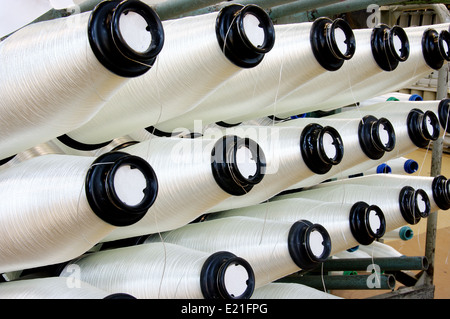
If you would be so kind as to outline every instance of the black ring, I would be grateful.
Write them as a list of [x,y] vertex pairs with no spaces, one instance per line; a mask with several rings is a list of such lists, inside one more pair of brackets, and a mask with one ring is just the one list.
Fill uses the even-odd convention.
[[[378,119],[371,115],[366,115],[361,121],[359,125],[358,132],[359,143],[364,153],[371,159],[376,160],[381,158],[385,153],[393,150],[396,142],[396,138],[394,128],[389,120],[382,118]],[[382,124],[385,128],[389,137],[389,142],[386,144],[381,141],[380,134],[380,127]]]
[[[417,147],[422,148],[427,146],[431,141],[436,141],[440,134],[440,123],[438,118],[434,112],[430,111],[423,112],[422,110],[418,109],[412,109],[409,113],[407,118],[407,122],[408,134],[411,140]],[[430,121],[433,128],[433,132],[431,134],[427,128],[428,124],[427,125],[428,118]]]
[[[152,167],[142,158],[121,152],[111,152],[102,155],[95,160],[87,172],[85,182],[85,190],[87,198],[91,208],[98,217],[110,224],[116,226],[127,226],[135,223],[144,217],[148,210],[155,202],[158,190],[158,183],[156,175]],[[116,172],[119,167],[127,164],[138,169],[144,174],[147,184],[146,188],[143,190],[144,196],[141,202],[136,205],[129,205],[123,202],[116,194],[114,184],[114,177]]]
[[438,115],[441,126],[447,133],[450,133],[450,99],[444,99],[439,102],[438,109]]
[[436,204],[439,208],[443,210],[447,210],[450,209],[450,186],[447,178],[442,175],[439,175],[434,178],[433,177],[432,188],[433,198]]
[[[265,175],[266,165],[266,159],[263,151],[256,142],[248,138],[243,138],[233,135],[227,135],[218,140],[212,149],[211,158],[211,166],[213,175],[217,183],[223,190],[232,195],[237,196],[245,195],[257,184],[262,180]],[[254,175],[247,177],[242,175],[238,167],[236,159],[237,150],[241,147],[247,147],[251,152],[256,164],[256,171]]]
[[410,186],[406,186],[401,189],[399,197],[399,206],[401,214],[405,221],[410,224],[413,225],[417,224],[421,219],[421,215],[416,212],[416,192],[414,188]]
[[[422,189],[417,189],[414,196],[415,206],[416,211],[417,211],[421,218],[427,218],[431,212],[431,205],[429,197],[427,193]],[[423,211],[421,211],[419,207],[418,199],[419,195],[421,197],[425,205],[425,210]]]
[[[375,205],[370,205],[365,202],[361,201],[354,204],[351,209],[349,217],[349,223],[351,232],[353,236],[359,244],[363,245],[367,245],[371,244],[374,240],[380,238],[384,235],[386,228],[386,222],[384,214],[381,208]],[[375,232],[371,229],[369,217],[371,211],[375,211],[380,221],[380,228]]]
[[71,148],[82,151],[90,151],[97,150],[108,145],[113,141],[111,140],[106,142],[95,144],[89,144],[80,142],[70,137],[66,134],[65,134],[58,137],[57,138],[60,142]]
[[[396,69],[400,61],[405,61],[409,56],[409,41],[407,35],[402,27],[394,26],[392,29],[385,24],[381,24],[372,30],[371,40],[372,54],[378,66],[385,71],[392,71]],[[402,42],[401,55],[398,54],[395,48],[394,41],[394,35],[398,35]]]
[[435,70],[439,70],[443,66],[444,60],[442,53],[443,48],[442,46],[442,42],[445,38],[440,39],[440,34],[434,29],[430,28],[425,30],[423,34],[422,41],[422,48],[423,56],[426,62],[429,67]]

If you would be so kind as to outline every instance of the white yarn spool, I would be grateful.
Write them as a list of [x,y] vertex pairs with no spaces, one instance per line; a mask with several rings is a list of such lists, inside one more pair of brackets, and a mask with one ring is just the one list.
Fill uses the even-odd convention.
[[[287,199],[255,205],[238,209],[230,210],[208,215],[207,220],[222,218],[226,218],[232,216],[241,216],[257,218],[265,220],[273,220],[293,223],[299,220],[305,219],[321,225],[326,228],[329,234],[332,245],[330,254],[333,255],[341,251],[351,248],[360,244],[367,245],[384,235],[386,226],[383,212],[377,207],[363,202],[353,203],[347,202],[339,203],[335,202],[333,203],[316,200],[311,200],[307,198],[290,198]],[[358,223],[354,222],[358,219]]]
[[209,252],[227,250],[247,260],[253,268],[255,275],[255,288],[259,287],[297,271],[302,268],[315,267],[329,256],[330,240],[328,233],[322,226],[304,221],[299,221],[295,223],[266,220],[255,218],[235,216],[231,217],[191,224],[163,234],[150,236],[145,243],[149,243],[162,241],[168,243],[177,244],[197,250]]
[[[141,218],[154,201],[157,189],[156,177],[151,167],[141,159],[121,153],[116,155],[97,158],[50,154],[36,157],[4,170],[0,172],[0,190],[4,197],[3,205],[0,210],[0,253],[2,257],[0,263],[0,273],[37,267],[63,262],[78,256],[91,248],[116,227],[132,224]],[[144,184],[136,183],[138,177]],[[137,169],[130,170],[131,165]]]
[[[390,160],[386,162],[386,164],[389,168],[389,172],[387,173],[400,174],[412,174],[418,171],[419,169],[419,163],[413,159],[408,158],[404,157],[399,157]],[[379,166],[377,167],[377,171],[379,174],[382,169],[379,164]]]
[[[374,159],[375,155],[380,156],[386,152],[391,151],[395,142],[395,133],[389,122],[380,119],[376,119],[364,121],[360,119],[340,119],[328,118],[302,118],[278,123],[276,127],[303,126],[307,123],[317,123],[323,126],[330,126],[336,129],[342,138],[344,149],[344,153],[342,159],[339,164],[334,166],[327,172],[321,175],[316,174],[308,177],[288,187],[287,189],[295,189],[315,185],[339,174],[364,162]],[[388,140],[384,143],[374,135],[379,135],[386,130]],[[361,128],[370,126],[374,128],[367,130]],[[366,132],[370,135],[365,137]],[[365,149],[361,146],[363,142]]]
[[[440,34],[434,34],[435,38],[431,37],[426,41],[423,41],[424,33],[431,26],[422,26],[420,27],[412,27],[404,28],[409,41],[410,53],[406,61],[400,63],[396,69],[388,73],[380,73],[372,77],[367,80],[353,86],[340,94],[344,97],[338,104],[334,104],[335,107],[353,104],[367,99],[394,91],[396,91],[413,84],[430,73],[435,69],[429,65],[424,57],[428,56],[436,62],[435,68],[442,63],[446,63],[449,57],[448,52],[443,49],[449,43],[447,31],[443,31],[442,37]],[[424,42],[426,42],[431,51],[424,53]],[[436,57],[435,54],[440,55],[440,50],[444,54]]]
[[[123,149],[127,153],[144,158],[158,173],[158,195],[155,202],[142,219],[133,225],[114,230],[103,241],[107,241],[156,233],[171,230],[188,224],[203,214],[208,210],[226,199],[237,195],[236,191],[246,193],[251,191],[264,175],[261,169],[262,150],[258,149],[256,145],[246,144],[244,139],[235,140],[239,147],[235,150],[225,143],[233,142],[229,136],[227,140],[196,138],[198,139],[164,138],[155,137],[150,140],[127,147]],[[224,174],[216,176],[212,164],[212,156],[213,152],[220,154],[226,151],[233,153],[236,161],[227,158],[225,164],[229,173],[228,177]],[[251,172],[246,174],[243,164],[251,165]],[[245,186],[239,186],[238,174],[245,177],[240,183]],[[244,157],[240,158],[241,151]],[[222,187],[223,183],[227,187]]]
[[72,278],[54,277],[47,277],[45,278],[27,279],[12,281],[0,284],[0,298],[3,299],[134,299],[134,297],[128,294],[124,294],[120,293],[112,294],[91,285],[78,280],[78,282]]
[[371,257],[370,255],[358,248],[360,248],[358,245],[357,249],[351,250],[346,250],[338,253],[332,256],[334,258],[367,258]]
[[[248,137],[257,142],[264,151],[266,160],[266,174],[263,180],[253,188],[251,192],[238,197],[230,197],[207,211],[215,212],[227,209],[242,207],[263,202],[290,186],[308,177],[318,174],[323,174],[335,165],[339,165],[344,151],[340,134],[332,127],[306,123],[297,127],[249,126],[240,126],[226,130],[226,134],[235,134],[242,137]],[[205,131],[205,136],[210,133]]]
[[[89,120],[119,88],[132,77],[138,76],[150,69],[151,59],[156,53],[153,49],[136,57],[135,51],[125,49],[127,37],[117,37],[120,30],[114,18],[127,10],[138,11],[147,19],[155,13],[151,8],[136,1],[129,0],[122,3],[106,1],[100,5],[93,11],[29,25],[16,32],[0,43],[0,56],[1,62],[0,75],[2,82],[0,89],[0,102],[2,133],[0,134],[1,146],[0,158],[5,158],[66,133],[78,127]],[[154,23],[159,22],[154,15]]]
[[215,252],[211,254],[168,243],[152,243],[102,251],[86,255],[68,264],[61,273],[61,277],[70,277],[75,269],[80,276],[80,280],[111,293],[124,292],[132,295],[139,299],[245,299],[250,297],[254,289],[254,278],[252,268],[245,260],[228,252]]
[[408,226],[403,226],[391,231],[386,233],[383,237],[383,241],[399,240],[406,241],[410,240],[412,239],[414,235],[414,231]]
[[342,299],[341,297],[325,292],[319,290],[305,285],[294,283],[285,283],[277,282],[268,284],[255,290],[251,298],[252,299]]
[[420,147],[426,147],[442,133],[440,126],[438,117],[431,111],[424,112],[420,110],[408,108],[403,109],[395,107],[398,105],[393,103],[424,103],[422,102],[386,102],[383,104],[389,103],[394,110],[389,112],[387,109],[381,110],[374,110],[375,105],[360,109],[336,114],[328,117],[331,118],[363,118],[369,115],[377,117],[383,116],[391,123],[395,131],[395,146],[393,150],[389,152],[385,152],[380,158],[373,161],[365,161],[347,171],[342,172],[334,177],[340,178],[344,178],[356,172],[364,172],[379,164],[384,163],[391,159],[403,156],[415,150]]
[[357,184],[352,184],[350,181],[357,178],[353,178],[347,183],[342,183],[339,181],[325,183],[294,193],[277,196],[273,200],[277,201],[289,198],[308,199],[336,203],[354,203],[359,201],[363,201],[379,207],[382,211],[384,215],[386,224],[385,233],[402,226],[418,223],[421,218],[426,218],[430,212],[430,200],[426,192],[421,189],[407,188],[386,184],[378,186]]
[[[234,5],[225,8],[218,12],[197,16],[163,21],[165,37],[164,48],[159,56],[155,65],[148,73],[127,83],[89,122],[68,134],[71,139],[86,144],[99,144],[132,132],[139,128],[145,128],[181,115],[192,108],[229,78],[245,67],[251,68],[257,65],[266,52],[270,51],[272,38],[270,36],[273,27],[266,13],[258,7]],[[248,25],[236,26],[246,19],[245,17],[255,17],[261,24],[257,31],[264,37],[263,43],[253,44],[246,37],[245,29]],[[218,34],[223,31],[227,39],[226,44],[222,44]],[[236,33],[233,28],[243,28],[243,34]],[[240,47],[231,47],[237,43],[245,43]]]
[[328,185],[333,185],[336,187],[340,185],[349,184],[371,187],[373,186],[380,187],[390,187],[401,188],[405,186],[410,186],[416,189],[421,189],[425,191],[429,198],[430,204],[430,211],[435,211],[440,209],[445,210],[450,209],[450,190],[447,178],[441,175],[434,177],[410,175],[388,174],[375,174],[348,179],[344,179],[332,182]]
[[[194,130],[194,120],[201,120],[204,125],[222,121],[232,118],[244,116],[274,103],[277,99],[320,74],[325,73],[330,66],[321,64],[327,62],[318,61],[315,55],[312,35],[316,30],[324,28],[325,18],[313,23],[300,23],[275,26],[276,40],[272,50],[257,67],[239,72],[211,94],[189,113],[165,123],[161,123],[157,128],[163,131],[170,132],[178,128],[186,128]],[[346,35],[352,31],[341,19],[331,27],[332,21],[326,18],[326,21],[335,32],[345,27]],[[348,58],[352,55],[351,49],[346,49],[339,54]],[[232,120],[231,124],[240,120]]]

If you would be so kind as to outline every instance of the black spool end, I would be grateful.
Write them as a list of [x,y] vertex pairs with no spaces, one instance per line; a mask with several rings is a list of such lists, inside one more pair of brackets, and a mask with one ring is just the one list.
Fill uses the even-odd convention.
[[[273,47],[275,40],[275,31],[272,21],[266,11],[258,6],[250,4],[250,5],[231,4],[221,9],[216,20],[216,33],[220,49],[224,51],[225,56],[233,63],[238,66],[244,68],[251,68],[257,66],[262,60],[265,54],[269,52]],[[262,29],[259,31],[264,33],[264,40],[260,43],[253,43],[251,37],[246,31],[246,26],[247,16],[252,16],[259,21],[258,27]]]
[[243,123],[242,122],[234,123],[229,123],[222,121],[218,121],[220,122],[216,122],[215,124],[222,127],[229,128],[238,126]]
[[[313,23],[310,34],[310,40],[314,56],[321,66],[328,71],[336,71],[343,65],[344,61],[352,58],[356,48],[356,43],[353,31],[347,22],[342,19],[331,20],[330,18],[322,17],[315,20]],[[341,51],[340,46],[337,41],[342,41],[342,39],[337,39],[336,34],[336,30],[341,30],[345,37],[344,43],[346,47],[345,53]]]
[[384,24],[383,23],[373,29],[371,37],[371,44],[373,57],[380,68],[385,71],[392,71],[396,69],[399,63],[408,60],[410,50],[408,37],[404,29],[398,26],[390,27]]
[[438,115],[441,126],[445,131],[445,132],[450,133],[450,99],[444,99],[442,100],[441,100],[438,106]]
[[162,131],[153,126],[150,126],[145,128],[145,130],[151,134],[160,137],[171,137],[175,135],[173,134],[168,132]]
[[[137,77],[147,72],[151,67],[156,59],[162,48],[164,43],[164,31],[160,19],[154,10],[143,2],[136,0],[126,0],[124,1],[102,1],[92,11],[88,25],[88,36],[91,47],[96,57],[107,69],[116,74],[123,77]],[[151,40],[147,48],[141,52],[134,49],[129,45],[124,37],[120,24],[122,15],[127,15],[130,11],[139,15],[146,21],[147,25],[146,29],[151,35]]]
[[[213,175],[218,185],[226,192],[235,196],[245,195],[257,184],[262,180],[265,174],[266,166],[266,159],[263,151],[256,142],[248,138],[243,138],[233,135],[228,135],[218,140],[213,148],[211,156],[211,166]],[[244,172],[240,166],[240,154],[249,155],[244,160],[243,164],[249,164],[253,170],[250,172]]]
[[[85,188],[87,199],[92,209],[96,215],[106,222],[110,224],[118,227],[131,225],[143,218],[147,211],[153,204],[156,199],[158,188],[158,183],[156,175],[152,167],[142,158],[122,152],[111,152],[102,155],[95,160],[88,171],[86,177]],[[146,185],[142,192],[142,197],[138,203],[133,202],[129,204],[124,201],[118,193],[115,183],[115,179],[118,171],[122,167],[126,167],[139,170],[145,180]]]
[[14,158],[17,154],[10,156],[6,158],[0,160],[0,166],[4,165],[5,164]]
[[367,115],[360,122],[358,130],[358,136],[360,145],[364,153],[371,159],[376,160],[381,158],[385,153],[393,150],[396,142],[395,130],[390,121],[385,118],[378,119],[372,115]]
[[443,65],[444,61],[450,61],[450,54],[449,50],[450,46],[450,35],[448,31],[444,30],[439,34],[436,30],[431,28],[424,31],[422,39],[422,48],[423,56],[426,62],[429,67],[435,70],[439,70]]
[[447,178],[441,175],[434,177],[432,184],[432,188],[433,198],[439,208],[443,210],[447,210],[450,209],[450,186]]
[[344,148],[342,139],[339,133],[333,128],[329,126],[323,127],[320,125],[312,122],[303,129],[300,140],[300,147],[303,160],[310,170],[317,174],[325,174],[335,165],[339,164],[343,158]]
[[90,151],[97,150],[108,145],[113,141],[111,140],[106,142],[95,144],[89,144],[80,142],[70,137],[66,134],[65,134],[58,137],[57,138],[60,142],[67,146],[77,150],[84,151]]
[[426,218],[430,213],[430,201],[428,196],[426,192],[421,189],[416,190],[410,186],[406,186],[401,189],[399,197],[399,205],[402,216],[407,223],[414,225],[418,223],[422,218]]
[[418,109],[412,109],[409,113],[407,118],[407,122],[408,134],[411,140],[417,147],[422,148],[427,146],[432,141],[437,140],[440,134],[440,123],[438,118],[434,112],[430,111],[423,112],[422,110]]
[[[200,276],[200,284],[202,293],[205,299],[249,299],[253,294],[255,287],[255,279],[253,270],[250,264],[245,260],[227,251],[221,251],[210,255],[203,265]],[[230,290],[227,286],[227,276],[232,276],[231,272],[233,271],[232,267],[239,267],[239,271],[241,272],[245,271],[248,277],[246,281],[242,283],[242,288]]]
[[[298,267],[304,270],[314,269],[319,264],[325,261],[330,256],[332,243],[328,232],[321,224],[314,224],[307,220],[300,220],[295,222],[290,229],[288,236],[288,247],[290,255],[292,259]],[[320,240],[320,243],[315,242]]]
[[137,298],[129,294],[125,293],[115,293],[108,295],[102,299],[107,300],[122,300],[120,299],[129,300],[133,300],[137,299]]
[[353,236],[360,245],[368,245],[377,239],[381,238],[385,234],[386,226],[386,222],[384,214],[378,206],[374,205],[370,205],[361,201],[354,204],[351,209],[349,217],[350,228]]

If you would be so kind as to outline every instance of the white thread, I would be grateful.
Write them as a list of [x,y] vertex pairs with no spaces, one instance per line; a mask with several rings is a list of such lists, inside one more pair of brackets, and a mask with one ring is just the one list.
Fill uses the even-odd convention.
[[375,258],[390,257],[400,257],[405,255],[403,254],[402,254],[391,246],[382,242],[374,241],[374,242],[367,246],[360,246],[360,249],[365,252],[366,252]]
[[79,281],[78,286],[70,287],[68,284],[68,279],[60,277],[47,277],[43,278],[18,280],[16,280],[0,284],[0,298],[3,299],[103,299],[111,295],[110,294],[89,284]]
[[[334,203],[336,205],[339,203],[355,203],[359,201],[363,201],[371,205],[377,205],[382,211],[385,217],[386,227],[385,231],[390,231],[402,226],[408,225],[408,223],[401,214],[399,202],[401,187],[390,185],[386,183],[382,186],[355,184],[350,183],[353,178],[347,183],[338,181],[321,184],[295,193],[278,196],[274,200],[279,201],[291,198],[316,200],[321,201]],[[347,247],[347,249],[352,247]]]
[[[240,122],[242,117],[265,106],[273,103],[278,96],[282,96],[302,83],[304,83],[326,71],[316,61],[312,52],[309,33],[312,23],[299,23],[301,24],[281,25],[275,25],[276,39],[273,49],[264,58],[257,67],[243,70],[232,77],[205,99],[190,112],[165,123],[161,123],[157,127],[164,131],[172,131],[176,128],[182,127],[190,129],[194,129],[193,125],[195,120],[202,120],[204,126],[216,122],[230,120],[230,123]],[[240,118],[234,121],[233,117]],[[253,115],[248,119],[254,118]],[[279,73],[282,68],[283,72]]]
[[252,299],[342,299],[341,297],[328,293],[319,290],[305,285],[294,283],[283,283],[277,282],[268,284],[255,290],[251,298]]
[[107,141],[133,132],[140,128],[145,128],[181,115],[194,107],[197,103],[231,76],[241,70],[226,58],[217,41],[215,26],[217,12],[206,15],[163,21],[165,39],[164,46],[153,67],[144,75],[133,79],[125,85],[114,96],[91,121],[69,134],[74,140],[93,144]]
[[73,130],[89,120],[127,79],[117,76],[105,68],[96,58],[89,44],[87,30],[87,25],[90,13],[76,15],[30,25],[16,32],[0,44],[1,67],[0,72],[2,83],[0,90],[0,107],[2,115],[1,121],[2,129],[0,158],[10,156]]
[[[248,137],[258,143],[258,144],[264,152],[266,160],[266,174],[261,182],[254,186],[250,192],[241,196],[231,197],[216,205],[207,211],[209,212],[215,212],[227,209],[237,208],[259,203],[266,200],[292,185],[305,178],[315,175],[315,173],[308,168],[301,155],[300,140],[301,135],[304,128],[307,124],[295,127],[251,126],[242,126],[226,129],[224,134],[234,134],[243,137]],[[211,133],[204,131],[205,136]],[[212,132],[217,133],[216,129]]]
[[107,250],[86,255],[74,261],[62,271],[60,276],[64,277],[71,275],[66,270],[71,264],[80,267],[80,280],[111,293],[121,292],[130,294],[139,299],[204,299],[200,286],[200,273],[203,265],[210,254],[165,242],[167,243],[154,243]]
[[[193,223],[171,231],[162,234],[162,241],[168,243],[177,244],[194,249],[202,251],[211,252],[223,250],[227,250],[243,258],[249,262],[253,269],[255,274],[255,288],[259,287],[299,270],[299,267],[295,264],[290,255],[288,249],[288,233],[293,223],[289,222],[282,222],[246,217],[235,216],[231,217],[197,223]],[[158,236],[152,236],[147,239],[146,243],[157,242],[161,240]],[[264,232],[263,236],[260,234]]]
[[[351,209],[353,205],[349,200],[340,202],[336,201],[332,202],[325,200],[302,198],[300,193],[298,198],[289,198],[231,210],[224,211],[209,215],[208,220],[224,218],[235,216],[240,216],[295,223],[293,222],[303,219],[319,224],[326,228],[331,238],[331,256],[339,252],[353,247],[359,245],[351,232],[349,218]],[[374,225],[372,229],[375,233],[378,229],[379,225]],[[323,249],[323,245],[320,245],[318,250]],[[319,252],[316,256],[320,256]]]
[[434,211],[439,209],[434,199],[432,183],[433,184],[434,177],[426,176],[414,175],[392,174],[375,174],[371,175],[339,180],[331,182],[329,185],[333,185],[333,187],[339,187],[337,186],[347,184],[355,186],[376,187],[376,188],[389,187],[400,188],[406,186],[410,186],[416,189],[423,189],[427,194],[430,201],[430,211]]
[[5,272],[47,265],[66,261],[87,251],[96,244],[115,227],[101,220],[92,210],[83,191],[87,171],[95,158],[48,154],[33,158],[8,169],[0,172],[0,188],[4,198],[1,210],[0,235],[0,254],[2,258],[0,264],[0,272]]
[[150,140],[122,149],[127,153],[144,158],[156,172],[158,180],[158,195],[156,201],[140,221],[132,225],[116,229],[103,239],[106,241],[114,240],[129,237],[137,236],[166,231],[180,227],[194,220],[215,205],[232,196],[221,189],[215,180],[211,168],[211,153],[217,139],[206,139],[200,138],[196,139],[164,138],[154,137]]

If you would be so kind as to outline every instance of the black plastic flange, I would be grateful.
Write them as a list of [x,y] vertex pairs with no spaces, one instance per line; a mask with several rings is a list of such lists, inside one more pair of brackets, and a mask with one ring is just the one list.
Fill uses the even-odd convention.
[[[216,33],[219,46],[229,60],[236,65],[243,68],[251,68],[257,66],[268,52],[272,49],[275,42],[275,31],[272,21],[266,11],[256,5],[249,5],[231,4],[221,9],[216,20]],[[246,15],[253,15],[259,22],[259,27],[264,31],[264,40],[262,44],[256,45],[251,42],[246,32],[244,22]]]
[[[380,68],[385,71],[392,71],[396,69],[399,63],[408,60],[410,50],[408,37],[404,29],[398,26],[394,26],[391,28],[385,24],[381,24],[373,29],[371,37],[371,45],[373,57]],[[395,38],[398,38],[401,42],[401,49],[396,48],[395,42]]]
[[97,150],[108,145],[113,141],[111,140],[109,141],[96,144],[91,144],[80,142],[72,138],[66,134],[65,134],[58,137],[57,138],[60,142],[69,147],[77,150],[84,151],[90,151]]
[[[211,169],[216,182],[225,192],[235,196],[245,195],[257,184],[262,180],[265,175],[266,167],[266,159],[263,151],[256,142],[248,138],[243,138],[233,135],[227,135],[217,141],[212,150],[211,157]],[[242,147],[248,148],[255,163],[255,173],[251,176],[244,176],[239,168],[237,158],[237,152]]]
[[447,210],[450,209],[450,190],[449,188],[450,186],[447,178],[442,175],[439,175],[433,178],[432,187],[433,198],[436,204],[439,208],[443,210]]
[[[128,226],[134,224],[143,218],[156,199],[158,191],[158,184],[157,177],[153,169],[148,162],[139,157],[122,152],[111,152],[102,155],[96,159],[88,170],[85,181],[85,190],[88,202],[94,213],[104,221],[115,226]],[[146,180],[146,186],[143,192],[143,198],[137,205],[130,205],[122,201],[117,194],[114,181],[117,170],[124,165],[127,165],[134,169],[138,169],[142,173]]]
[[[431,206],[429,198],[426,192],[421,189],[417,190],[410,186],[406,186],[401,189],[399,197],[399,205],[402,216],[406,222],[412,225],[416,224],[423,218],[425,218],[429,216]],[[425,205],[425,209],[422,211],[419,204],[419,196]]]
[[[396,142],[395,130],[390,121],[385,118],[378,119],[371,115],[366,115],[361,121],[359,125],[358,132],[359,143],[364,153],[371,159],[376,160],[381,158],[385,153],[393,150],[395,146]],[[388,137],[388,142],[383,142],[380,134],[381,130],[385,130]]]
[[423,112],[422,110],[418,109],[412,109],[409,113],[407,118],[407,122],[408,134],[411,140],[417,147],[421,148],[425,147],[429,145],[430,141],[436,141],[440,134],[440,123],[438,118],[434,112],[430,111]]
[[[314,224],[307,220],[299,220],[291,226],[288,236],[288,248],[291,258],[298,267],[304,270],[313,269],[319,264],[323,262],[330,256],[332,243],[328,232],[321,224]],[[319,232],[323,240],[321,244],[324,248],[319,256],[315,254],[311,246],[311,232]]]
[[[250,264],[244,259],[236,256],[230,252],[224,251],[220,251],[209,256],[203,265],[200,275],[200,285],[202,293],[205,299],[249,299],[253,294],[255,286],[255,279],[253,270]],[[248,278],[246,282],[247,287],[240,296],[236,296],[229,292],[225,280],[226,269],[234,265],[238,265],[243,267],[247,270]]]
[[426,62],[429,67],[435,70],[439,70],[443,65],[444,61],[450,61],[450,51],[449,53],[450,45],[450,34],[448,31],[444,30],[439,33],[434,29],[430,28],[424,31],[422,39],[422,48],[423,56]]
[[14,158],[17,154],[10,156],[6,158],[0,160],[0,166],[5,164]]
[[133,300],[137,299],[137,298],[129,294],[125,293],[113,293],[108,295],[103,298],[105,300],[122,300],[120,299],[129,300]]
[[442,100],[441,100],[438,106],[438,116],[441,127],[446,131],[444,132],[450,133],[450,99],[444,99]]
[[[368,245],[377,239],[381,238],[385,234],[386,226],[386,222],[384,214],[380,207],[376,205],[370,205],[365,202],[360,201],[353,205],[350,211],[349,217],[349,221],[351,232],[353,236],[359,244],[364,245]],[[378,218],[380,225],[378,229],[372,229],[370,222],[370,216],[374,211]]]
[[[341,19],[332,20],[322,16],[314,21],[310,33],[310,41],[313,53],[316,59],[323,68],[329,71],[335,71],[342,67],[343,63],[353,57],[356,49],[356,41],[352,30],[348,23]],[[340,50],[336,41],[336,29],[339,29],[343,31],[345,35],[346,53]]]
[[[325,174],[335,165],[340,163],[343,157],[344,151],[344,147],[342,139],[339,133],[333,128],[329,126],[324,127],[316,123],[311,123],[303,129],[300,139],[300,148],[303,160],[310,170],[317,174]],[[328,155],[324,146],[324,139],[325,133],[332,138],[332,144],[335,150],[332,158]]]
[[[91,14],[88,25],[88,36],[91,47],[96,57],[107,69],[116,74],[123,77],[137,77],[147,72],[151,67],[162,49],[164,42],[164,31],[160,19],[154,10],[143,2],[136,0],[125,0],[123,1],[102,1],[94,8]],[[122,14],[126,14],[129,12],[135,12],[144,18],[148,24],[147,31],[151,33],[151,42],[148,48],[142,52],[138,52],[131,48],[122,37],[120,26],[120,18]]]

